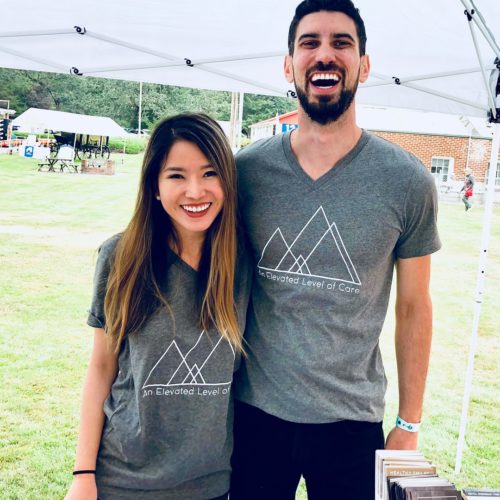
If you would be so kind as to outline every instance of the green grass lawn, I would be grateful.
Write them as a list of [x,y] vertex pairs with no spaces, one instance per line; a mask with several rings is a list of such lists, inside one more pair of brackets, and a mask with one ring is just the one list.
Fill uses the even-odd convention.
[[[0,155],[0,284],[2,295],[0,303],[0,372],[3,383],[0,404],[0,497],[7,499],[42,499],[62,498],[70,482],[74,456],[81,384],[91,347],[92,335],[86,321],[97,246],[106,238],[124,228],[133,208],[141,156],[117,156],[117,174],[109,177],[74,174],[38,173],[36,161]],[[495,210],[484,296],[462,473],[457,477],[453,473],[472,320],[483,210],[478,205],[466,215],[461,204],[441,204],[439,220],[443,249],[433,257],[432,291],[435,315],[434,339],[420,447],[426,456],[434,461],[440,473],[462,487],[500,487],[499,465],[498,382],[498,333],[500,320],[500,211]],[[387,396],[386,431],[390,428],[397,412],[397,386],[393,342],[393,315],[390,309],[381,341],[389,384]],[[297,498],[306,499],[302,484]]]

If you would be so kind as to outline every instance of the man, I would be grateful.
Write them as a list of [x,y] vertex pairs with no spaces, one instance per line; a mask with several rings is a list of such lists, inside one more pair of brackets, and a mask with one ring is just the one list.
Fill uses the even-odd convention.
[[429,296],[430,255],[441,246],[436,229],[436,194],[433,179],[419,160],[394,145],[361,130],[356,124],[354,101],[357,85],[369,77],[370,63],[365,51],[366,35],[362,19],[350,0],[306,0],[298,6],[289,31],[289,54],[285,60],[285,75],[290,83],[294,82],[299,99],[298,130],[255,143],[237,156],[241,206],[255,261],[255,281],[246,333],[248,356],[236,378],[235,439],[231,500],[293,499],[301,475],[305,478],[309,498],[370,500],[374,495],[374,450],[385,447],[382,426],[386,383],[378,343],[387,307],[394,266],[397,270],[396,346],[399,380],[399,423],[387,437],[386,448],[415,449],[421,412],[431,339],[431,302]]
[[475,182],[475,178],[474,178],[472,168],[466,168],[465,171],[466,176],[465,177],[464,184],[460,192],[464,191],[462,198],[462,200],[465,206],[465,212],[472,208],[472,204],[470,199],[473,195],[473,191]]

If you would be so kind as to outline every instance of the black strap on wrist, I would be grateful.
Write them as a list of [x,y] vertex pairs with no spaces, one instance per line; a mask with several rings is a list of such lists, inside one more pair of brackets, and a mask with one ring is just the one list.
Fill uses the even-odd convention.
[[72,474],[75,476],[77,475],[86,474],[95,474],[96,472],[96,470],[74,470]]

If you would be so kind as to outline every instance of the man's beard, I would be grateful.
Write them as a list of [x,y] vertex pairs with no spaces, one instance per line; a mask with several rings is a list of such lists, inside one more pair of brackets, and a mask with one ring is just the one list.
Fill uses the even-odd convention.
[[306,93],[303,89],[296,85],[296,93],[302,108],[311,120],[321,125],[326,125],[337,121],[349,107],[353,101],[358,87],[357,78],[353,88],[346,88],[345,83],[345,71],[339,69],[339,68],[328,65],[319,65],[321,66],[309,71],[306,76],[306,82],[309,82],[309,75],[314,71],[329,71],[336,70],[340,72],[342,76],[342,83],[343,87],[337,100],[332,102],[332,97],[328,95],[318,97],[319,102],[315,103],[310,102]]

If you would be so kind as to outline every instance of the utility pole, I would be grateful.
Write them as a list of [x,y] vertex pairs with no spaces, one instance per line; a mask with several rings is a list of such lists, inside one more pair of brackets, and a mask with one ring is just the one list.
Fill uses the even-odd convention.
[[139,87],[139,101],[138,120],[138,136],[142,135],[141,134],[142,111],[142,100],[143,88],[143,84],[141,80]]
[[234,150],[240,149],[241,145],[243,109],[244,99],[244,93],[233,92],[231,96],[231,107],[230,130],[229,138],[231,147]]

